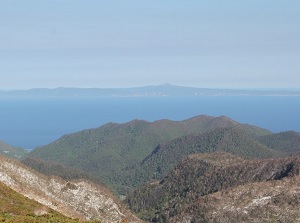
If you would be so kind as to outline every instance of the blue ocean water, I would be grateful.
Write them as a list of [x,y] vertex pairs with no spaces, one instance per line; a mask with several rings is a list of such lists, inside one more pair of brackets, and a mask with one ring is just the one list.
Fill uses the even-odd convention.
[[269,129],[274,132],[292,130],[300,132],[300,97],[269,97],[255,96],[251,97],[247,96],[207,96],[203,97],[114,97],[92,98],[16,98],[0,98],[0,140],[8,143],[12,145],[30,149],[50,143],[65,134],[71,133],[85,129],[98,127],[108,122],[124,123],[133,119],[141,119],[151,121],[162,119],[181,120],[203,114],[214,116],[219,116],[224,115],[242,123],[247,123]]

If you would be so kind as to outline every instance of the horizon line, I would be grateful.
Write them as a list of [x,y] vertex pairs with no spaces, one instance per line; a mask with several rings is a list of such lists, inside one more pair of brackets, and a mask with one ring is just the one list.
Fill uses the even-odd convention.
[[37,87],[25,88],[5,89],[1,89],[0,87],[0,91],[6,91],[4,92],[14,91],[18,91],[41,90],[43,89],[46,90],[69,89],[83,89],[81,90],[88,89],[129,89],[135,88],[156,87],[162,87],[166,86],[173,87],[178,87],[191,88],[198,89],[219,90],[241,90],[239,91],[247,90],[260,91],[279,90],[300,91],[300,87],[242,87],[238,88],[232,87],[205,87],[201,86],[197,87],[198,86],[179,85],[170,83],[162,83],[164,84],[150,85],[129,86],[127,87],[88,87],[74,86],[70,86],[44,87]]

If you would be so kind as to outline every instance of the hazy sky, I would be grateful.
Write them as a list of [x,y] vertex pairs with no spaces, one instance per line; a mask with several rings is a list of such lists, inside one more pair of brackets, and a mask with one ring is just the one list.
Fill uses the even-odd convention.
[[0,89],[13,89],[43,87],[126,87],[170,83],[189,86],[220,88],[300,88],[300,0],[211,0],[207,1],[199,0],[81,0],[0,0]]

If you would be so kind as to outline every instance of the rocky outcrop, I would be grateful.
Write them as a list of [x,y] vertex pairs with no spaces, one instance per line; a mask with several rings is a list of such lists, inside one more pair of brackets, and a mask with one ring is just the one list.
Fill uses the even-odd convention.
[[[179,164],[160,181],[155,183],[151,182],[138,189],[128,196],[126,200],[130,208],[134,211],[142,218],[151,222],[170,222],[170,219],[175,217],[185,210],[189,213],[190,205],[200,199],[202,203],[205,196],[224,190],[246,184],[255,182],[280,181],[284,179],[299,176],[300,170],[300,157],[291,157],[271,159],[246,159],[226,153],[218,152],[219,153],[194,154],[189,156]],[[204,209],[200,208],[193,213],[194,218],[191,222],[208,222],[196,213],[201,213],[206,216]],[[268,193],[260,198],[253,198],[253,202],[260,203],[267,201]],[[189,214],[183,216],[188,219]],[[178,222],[190,222],[183,220]],[[244,221],[234,221],[238,223]],[[206,208],[210,209],[210,205]]]
[[254,223],[283,222],[281,223],[300,222],[300,214],[299,210],[300,206],[300,176],[296,176],[292,177],[289,177],[282,180],[277,180],[262,182],[258,182],[241,185],[214,193],[200,198],[189,206],[181,213],[168,220],[171,223],[200,223],[204,222],[211,223],[230,223],[235,222]]
[[18,162],[8,158],[0,157],[0,181],[19,193],[25,196],[51,208],[67,216],[84,220],[96,219],[106,223],[116,222],[120,222],[125,219],[131,222],[137,222],[140,221],[122,207],[108,190],[92,183],[85,181],[66,181],[56,177],[47,177],[33,170]]

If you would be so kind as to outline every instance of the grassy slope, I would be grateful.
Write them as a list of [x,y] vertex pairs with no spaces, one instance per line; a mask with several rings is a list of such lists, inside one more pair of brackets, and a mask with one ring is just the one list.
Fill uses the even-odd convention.
[[[59,213],[48,208],[42,205],[19,194],[0,182],[0,222],[21,223],[26,223],[26,222],[30,223],[34,222],[43,223],[55,223],[59,222],[68,223],[73,223],[80,222],[79,220],[75,220],[64,216]],[[100,222],[98,221],[88,221],[91,222]]]
[[[66,178],[72,179],[72,181],[61,179],[55,175],[50,177],[40,173],[25,165],[18,160],[13,159],[6,157],[0,155],[0,181],[7,182],[5,184],[12,188],[15,193],[18,197],[26,196],[44,204],[49,207],[54,209],[62,215],[74,218],[78,218],[82,220],[87,219],[99,219],[90,222],[115,221],[119,217],[115,215],[120,214],[120,223],[133,222],[140,222],[125,206],[119,199],[115,197],[105,185],[97,183],[96,184],[86,180],[86,173],[85,173],[62,166],[64,165],[50,163],[49,165],[54,165],[54,169],[60,172],[58,168],[62,167]],[[0,201],[3,197],[0,193]],[[9,203],[15,205],[14,201]],[[67,176],[68,173],[74,176]],[[2,207],[0,202],[0,212]],[[41,165],[45,165],[43,161]],[[39,206],[44,207],[40,203]],[[76,178],[80,180],[73,180]],[[38,202],[32,201],[34,203]]]
[[285,177],[290,176],[299,175],[300,169],[300,158],[284,158],[261,160],[247,160],[224,153],[213,153],[211,154],[194,154],[190,156],[174,168],[162,181],[150,183],[138,189],[128,197],[127,201],[131,209],[135,211],[141,218],[155,222],[162,222],[179,214],[187,208],[192,203],[203,196],[214,193],[221,190],[251,182],[258,182],[272,180],[279,180]]
[[136,165],[152,152],[152,150],[160,144],[184,135],[204,133],[220,127],[241,126],[259,135],[271,134],[269,131],[246,125],[242,125],[225,117],[220,117],[216,118],[208,116],[199,116],[181,122],[165,120],[150,122],[136,120],[123,124],[117,124],[109,123],[99,128],[86,130],[65,136],[54,142],[46,146],[35,149],[28,155],[31,157],[36,157],[65,164],[65,165],[86,171],[102,179],[107,184],[116,189],[121,193],[127,190],[127,185],[124,185],[124,170]]

